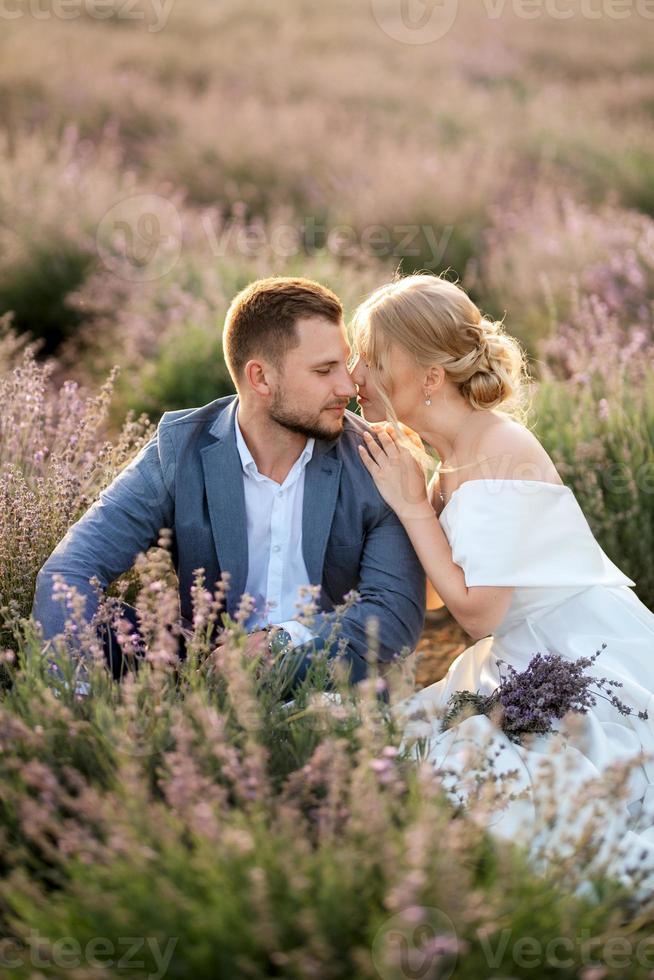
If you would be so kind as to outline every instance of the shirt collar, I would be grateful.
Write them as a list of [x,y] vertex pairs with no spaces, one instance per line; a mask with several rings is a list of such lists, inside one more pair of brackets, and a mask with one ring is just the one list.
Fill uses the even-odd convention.
[[[249,472],[259,475],[256,463],[244,439],[238,420],[238,410],[235,414],[235,430],[237,447],[244,472]],[[307,439],[306,444],[300,456],[293,467],[299,465],[302,470],[312,457],[315,443],[315,439],[312,437]]]

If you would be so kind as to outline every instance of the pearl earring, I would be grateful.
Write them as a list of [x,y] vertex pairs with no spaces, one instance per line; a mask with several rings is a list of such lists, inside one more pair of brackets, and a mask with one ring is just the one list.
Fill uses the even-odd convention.
[[429,394],[425,400],[425,405],[430,406],[431,406],[431,396],[430,398]]

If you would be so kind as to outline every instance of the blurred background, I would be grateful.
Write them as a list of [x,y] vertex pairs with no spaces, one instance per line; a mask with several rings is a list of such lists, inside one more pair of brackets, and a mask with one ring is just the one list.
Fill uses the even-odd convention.
[[642,599],[654,606],[654,388],[652,382],[654,253],[654,4],[646,0],[396,0],[283,0],[138,0],[15,0],[0,12],[0,301],[6,370],[19,338],[38,341],[37,359],[49,365],[48,385],[58,391],[66,378],[95,391],[120,366],[107,426],[116,434],[130,409],[155,421],[164,410],[199,405],[233,390],[221,354],[221,324],[231,296],[252,279],[268,274],[301,274],[324,281],[340,295],[348,311],[397,271],[427,270],[458,277],[479,305],[525,342],[534,376],[532,424],[579,498],[606,552],[636,581]]

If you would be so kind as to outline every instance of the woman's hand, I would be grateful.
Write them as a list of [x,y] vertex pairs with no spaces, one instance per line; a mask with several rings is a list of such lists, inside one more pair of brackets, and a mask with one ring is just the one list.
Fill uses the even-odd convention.
[[[400,421],[398,425],[405,437],[419,449],[424,451],[424,446],[422,440],[417,432]],[[388,432],[391,436],[395,436],[395,430],[390,422],[386,421],[368,423],[377,433],[384,431]]]
[[388,427],[376,427],[381,445],[378,445],[370,433],[364,432],[365,446],[358,446],[362,461],[373,478],[381,495],[386,502],[396,513],[400,519],[424,516],[435,516],[428,499],[425,474],[421,466],[406,448],[398,443],[394,431]]

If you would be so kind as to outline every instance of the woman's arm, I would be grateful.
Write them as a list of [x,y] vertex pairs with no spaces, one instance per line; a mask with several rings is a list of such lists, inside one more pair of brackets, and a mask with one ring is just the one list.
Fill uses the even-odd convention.
[[502,622],[510,605],[513,589],[509,587],[467,587],[463,570],[453,560],[450,544],[430,504],[426,499],[423,512],[415,510],[411,513],[398,514],[429,580],[447,608],[465,631],[475,640],[491,634]]
[[[434,474],[428,486],[428,495],[433,509],[437,517],[441,512],[444,505],[440,490],[440,474],[438,469]],[[427,579],[426,610],[433,611],[441,609],[445,604],[443,600],[434,587],[429,577]]]
[[[449,543],[429,499],[424,473],[408,451],[398,446],[388,431],[380,431],[379,436],[381,447],[368,434],[364,436],[368,450],[360,446],[362,461],[373,477],[380,492],[386,501],[395,511],[403,525],[431,584],[449,610],[465,631],[475,639],[488,635],[501,623],[510,604],[513,590],[508,587],[467,587],[463,571],[453,560]],[[434,494],[433,480],[429,489]]]
[[428,486],[428,498],[436,516],[439,516],[444,506],[443,500],[441,495],[440,476],[439,470],[436,470],[432,477]]

